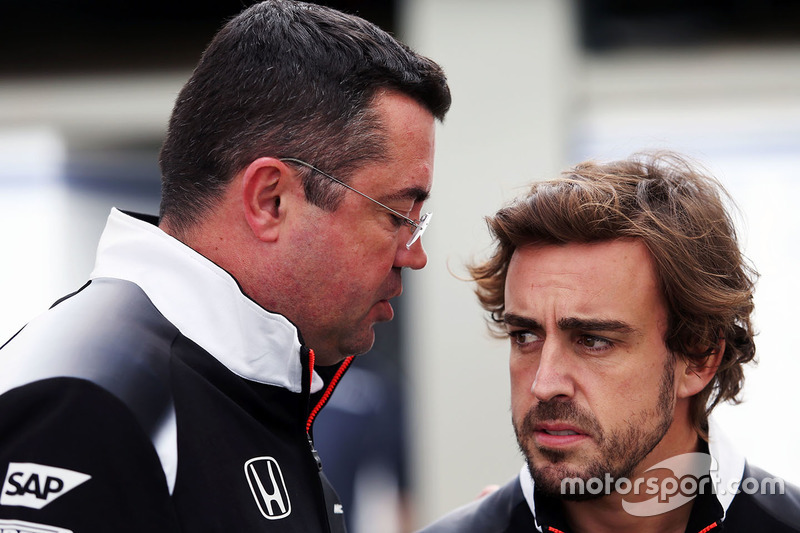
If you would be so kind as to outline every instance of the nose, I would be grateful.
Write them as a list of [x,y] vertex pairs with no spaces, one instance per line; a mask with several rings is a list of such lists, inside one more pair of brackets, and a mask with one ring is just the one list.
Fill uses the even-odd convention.
[[398,246],[394,266],[399,268],[406,267],[416,270],[423,269],[426,265],[428,259],[420,238],[409,248],[405,248],[407,243],[403,242]]
[[575,392],[575,383],[569,353],[559,340],[548,336],[543,344],[534,380],[531,386],[531,392],[539,401],[547,401],[558,397],[571,398]]

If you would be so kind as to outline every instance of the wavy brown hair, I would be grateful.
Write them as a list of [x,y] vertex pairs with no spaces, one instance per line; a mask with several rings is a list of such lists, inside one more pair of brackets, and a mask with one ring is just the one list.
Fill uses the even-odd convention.
[[676,153],[659,152],[635,155],[628,159],[604,164],[584,162],[563,173],[560,179],[535,183],[527,195],[509,204],[487,220],[496,245],[488,261],[470,266],[470,272],[477,285],[476,293],[482,305],[490,314],[499,334],[505,311],[504,291],[509,262],[517,247],[528,244],[586,243],[624,238],[639,238],[650,252],[668,309],[668,323],[664,341],[670,352],[683,356],[695,367],[702,367],[724,340],[725,348],[716,374],[706,387],[691,399],[692,422],[699,435],[707,439],[708,415],[721,401],[739,402],[744,379],[743,365],[755,358],[754,330],[751,320],[755,279],[759,276],[740,251],[733,221],[725,203],[733,203],[720,183]]

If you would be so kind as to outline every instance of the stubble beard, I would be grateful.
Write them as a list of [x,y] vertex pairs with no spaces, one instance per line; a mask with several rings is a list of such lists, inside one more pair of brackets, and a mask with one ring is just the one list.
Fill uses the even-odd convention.
[[[587,490],[582,494],[563,493],[561,480],[575,478],[588,482],[591,478],[604,479],[607,473],[613,479],[630,478],[635,469],[663,438],[673,421],[674,405],[674,357],[670,355],[665,365],[656,407],[642,411],[627,422],[625,426],[607,433],[592,414],[583,410],[569,400],[551,400],[536,404],[514,428],[520,450],[526,458],[536,489],[547,495],[567,500],[578,501],[604,497],[604,493],[592,494]],[[538,422],[556,420],[573,423],[587,431],[598,445],[597,456],[582,468],[569,463],[570,454],[563,451],[537,447],[533,442],[534,429]],[[533,447],[544,460],[540,463],[534,458]],[[647,430],[653,419],[657,421],[654,428]]]

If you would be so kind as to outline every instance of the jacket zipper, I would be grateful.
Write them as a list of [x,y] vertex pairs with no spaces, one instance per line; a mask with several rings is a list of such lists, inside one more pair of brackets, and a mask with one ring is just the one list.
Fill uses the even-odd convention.
[[[338,383],[348,368],[352,363],[354,359],[354,355],[346,358],[331,380],[319,401],[312,410],[306,422],[306,430],[309,434],[315,418],[327,402],[332,394]],[[311,378],[313,381],[313,371],[315,358],[313,350],[310,350],[309,357],[309,364],[311,371]]]
[[[342,376],[352,362],[355,357],[347,357],[342,364],[326,388],[322,396],[310,413],[306,422],[306,436],[310,451],[316,463],[318,473],[323,494],[323,501],[324,507],[328,516],[327,526],[329,533],[334,526],[328,507],[331,503],[327,499],[325,484],[328,483],[324,478],[321,458],[317,450],[311,437],[311,428],[316,417],[329,399]],[[314,351],[309,349],[309,365],[310,371],[309,380],[309,387],[313,381],[315,357]],[[334,508],[333,512],[341,512]],[[341,506],[336,501],[336,505]]]

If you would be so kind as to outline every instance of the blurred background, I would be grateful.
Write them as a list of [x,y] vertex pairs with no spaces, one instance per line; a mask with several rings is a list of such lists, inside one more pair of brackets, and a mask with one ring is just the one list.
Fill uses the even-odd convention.
[[[324,3],[368,18],[443,65],[455,96],[452,111],[438,131],[436,178],[430,208],[436,217],[424,240],[430,258],[426,270],[406,275],[406,294],[398,301],[396,321],[380,325],[375,349],[360,359],[318,421],[317,438],[326,467],[350,509],[352,533],[407,532],[476,497],[485,485],[506,482],[522,465],[510,425],[506,342],[489,338],[482,313],[464,276],[466,263],[487,256],[490,243],[483,218],[522,192],[531,181],[550,177],[584,159],[615,159],[645,149],[674,149],[698,159],[727,186],[741,208],[740,229],[746,252],[761,273],[756,300],[760,366],[749,370],[744,404],[719,408],[717,418],[753,463],[800,483],[797,377],[800,365],[791,335],[800,293],[798,277],[800,170],[800,2],[789,0],[431,0],[344,0]],[[7,338],[62,295],[81,286],[92,269],[95,246],[110,207],[157,213],[159,194],[157,155],[174,99],[205,46],[222,23],[252,2],[245,0],[102,2],[98,0],[41,0],[35,3],[0,1],[0,302],[0,337]]]

